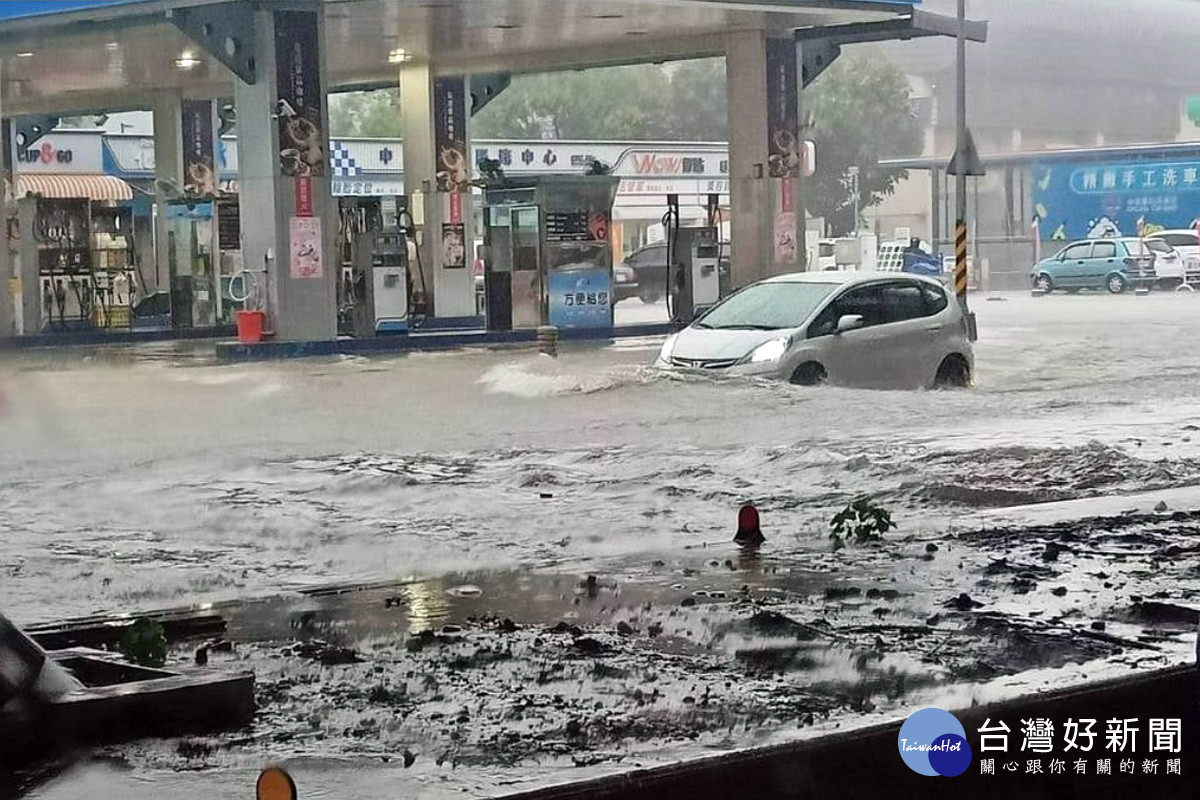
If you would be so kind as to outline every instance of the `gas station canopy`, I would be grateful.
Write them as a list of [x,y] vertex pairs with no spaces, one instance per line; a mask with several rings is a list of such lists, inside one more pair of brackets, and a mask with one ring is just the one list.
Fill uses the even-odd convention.
[[[912,3],[881,0],[613,0],[603,3],[569,0],[324,0],[330,83],[336,87],[391,85],[396,81],[397,64],[405,60],[432,61],[438,73],[532,72],[719,55],[723,54],[727,35],[738,30],[786,31],[805,27],[888,21],[912,11]],[[141,107],[159,90],[180,90],[192,96],[227,96],[234,74],[207,50],[183,32],[183,18],[199,26],[212,19],[232,25],[248,6],[239,0],[70,0],[35,3],[9,0],[0,4],[0,47],[5,115],[70,112]],[[253,56],[238,42],[242,58]]]

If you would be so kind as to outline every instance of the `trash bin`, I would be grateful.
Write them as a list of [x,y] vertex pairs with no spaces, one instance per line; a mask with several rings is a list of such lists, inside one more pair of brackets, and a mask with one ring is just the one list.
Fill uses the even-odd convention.
[[265,312],[259,310],[243,311],[236,312],[236,322],[238,341],[243,344],[258,343],[262,341],[265,324]]

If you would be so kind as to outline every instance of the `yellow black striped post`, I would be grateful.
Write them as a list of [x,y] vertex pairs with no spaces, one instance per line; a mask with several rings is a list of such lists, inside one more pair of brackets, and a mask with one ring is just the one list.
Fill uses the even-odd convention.
[[965,220],[959,219],[956,223],[955,256],[955,291],[960,302],[965,302],[968,284],[967,263],[967,226]]

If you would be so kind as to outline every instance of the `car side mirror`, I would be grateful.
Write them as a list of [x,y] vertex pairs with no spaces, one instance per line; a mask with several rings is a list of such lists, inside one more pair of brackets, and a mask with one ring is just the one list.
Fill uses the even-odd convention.
[[862,328],[864,324],[864,318],[860,315],[848,314],[840,317],[837,324],[836,333],[841,334],[850,331]]

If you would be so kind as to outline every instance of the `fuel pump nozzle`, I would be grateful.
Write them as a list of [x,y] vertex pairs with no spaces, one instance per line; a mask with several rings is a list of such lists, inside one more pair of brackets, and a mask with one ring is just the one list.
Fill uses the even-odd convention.
[[678,262],[677,246],[680,223],[679,202],[679,194],[667,194],[667,210],[662,220],[666,245],[666,278],[665,295],[668,308],[669,322],[677,324],[676,314],[678,306],[677,298],[682,286],[682,271]]

